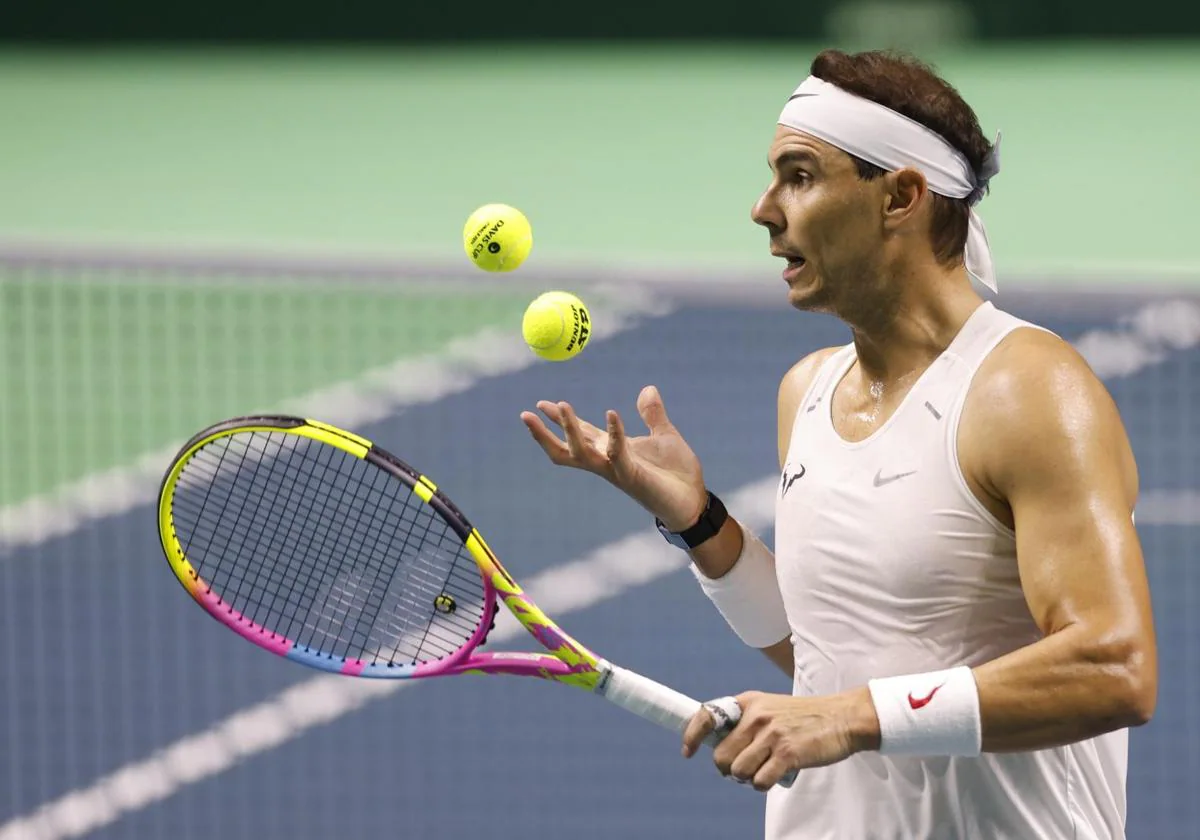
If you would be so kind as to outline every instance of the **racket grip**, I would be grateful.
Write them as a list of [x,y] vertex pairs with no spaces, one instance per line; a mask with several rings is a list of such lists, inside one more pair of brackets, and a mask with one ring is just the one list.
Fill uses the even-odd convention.
[[655,681],[618,666],[609,665],[606,677],[601,680],[596,692],[619,706],[655,724],[682,734],[688,722],[701,707],[699,702]]
[[[701,703],[677,691],[632,671],[604,662],[606,674],[597,687],[596,692],[618,706],[662,727],[682,734],[690,720],[701,707]],[[707,746],[714,747],[720,743],[737,722],[740,710],[732,703],[731,720],[727,727],[714,729],[703,741]],[[796,771],[792,770],[779,781],[779,786],[790,787],[796,777]]]

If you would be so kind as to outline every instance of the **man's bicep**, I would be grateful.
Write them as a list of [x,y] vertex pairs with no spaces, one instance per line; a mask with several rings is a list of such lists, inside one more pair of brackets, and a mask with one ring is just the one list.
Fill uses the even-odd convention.
[[1112,627],[1139,622],[1149,614],[1141,547],[1131,519],[1130,505],[1099,469],[1081,475],[1065,463],[1071,459],[1058,455],[1043,466],[1058,465],[1063,468],[1041,481],[1042,467],[1030,470],[1026,480],[1017,482],[1008,498],[1015,522],[1018,564],[1024,592],[1031,612],[1044,632],[1051,633],[1073,623],[1094,622]]
[[993,431],[995,450],[989,453],[991,483],[1011,510],[1016,531],[1018,560],[1023,587],[1033,616],[1046,634],[1083,621],[1120,632],[1133,632],[1150,621],[1149,599],[1140,545],[1131,517],[1137,494],[1136,465],[1116,407],[1104,388],[1074,351],[1044,348],[1036,360],[1015,361]]

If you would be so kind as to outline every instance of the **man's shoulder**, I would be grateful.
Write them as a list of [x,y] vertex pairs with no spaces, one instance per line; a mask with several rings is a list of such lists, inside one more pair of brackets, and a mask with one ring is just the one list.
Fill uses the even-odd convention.
[[778,451],[780,466],[784,463],[791,441],[792,427],[800,405],[814,382],[823,364],[841,349],[839,345],[821,348],[808,354],[791,366],[781,379],[777,397],[777,425]]
[[1046,470],[1065,469],[1083,452],[1092,458],[1101,444],[1115,450],[1107,454],[1125,456],[1125,439],[1116,403],[1086,360],[1068,341],[1041,329],[1018,328],[1005,337],[981,364],[966,396],[958,438],[964,466],[1000,499],[1019,474],[1042,475]]
[[968,399],[987,413],[1016,414],[1060,403],[1107,396],[1107,391],[1085,358],[1070,343],[1053,333],[1033,325],[1021,324],[1008,333],[980,364],[972,382]]
[[779,387],[779,397],[781,402],[794,402],[798,404],[813,383],[823,364],[846,345],[837,345],[824,347],[805,355],[787,370],[781,379]]

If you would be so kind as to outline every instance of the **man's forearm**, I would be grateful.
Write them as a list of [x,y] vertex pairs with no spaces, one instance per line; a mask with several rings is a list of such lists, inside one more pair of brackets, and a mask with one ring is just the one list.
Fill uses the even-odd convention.
[[717,533],[696,548],[689,551],[690,558],[702,574],[711,579],[719,579],[728,573],[736,563],[743,549],[744,540],[741,526],[731,514]]
[[1147,662],[1136,641],[1114,638],[1110,641],[1098,641],[1094,634],[1077,624],[974,669],[979,695],[983,751],[998,752],[1042,749],[1086,739],[1116,729],[1144,724],[1153,713],[1156,692],[1153,663]]
[[[1154,663],[1143,653],[1145,647],[1135,641],[1116,641],[1117,635],[1100,636],[1077,624],[975,668],[955,667],[941,671],[884,678],[840,694],[848,729],[856,750],[880,750],[891,753],[973,755],[982,752],[1010,752],[1039,750],[1077,742],[1114,730],[1146,723],[1153,711],[1155,696]],[[920,712],[940,690],[937,702]]]

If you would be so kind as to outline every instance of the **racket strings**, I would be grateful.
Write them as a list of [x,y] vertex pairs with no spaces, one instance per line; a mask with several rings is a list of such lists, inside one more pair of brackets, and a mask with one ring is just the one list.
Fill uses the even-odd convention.
[[[208,482],[199,517],[209,529],[196,529],[193,533],[199,540],[194,547],[191,539],[183,541],[184,553],[191,558],[203,558],[197,566],[200,574],[226,601],[242,603],[247,569],[261,569],[264,565],[212,563],[210,559],[227,555],[254,556],[256,538],[268,531],[288,535],[288,530],[280,527],[283,516],[290,512],[293,520],[304,504],[304,495],[296,480],[297,473],[279,471],[279,478],[293,495],[300,491],[301,503],[295,509],[279,511],[256,505],[262,490],[254,490],[260,474],[250,473],[248,482],[229,484],[225,493],[220,492],[219,476],[231,470],[238,478],[248,474],[242,470],[248,460],[271,454],[271,444],[266,442],[261,451],[253,446],[223,447],[215,461],[215,470],[206,473],[198,458],[189,464],[189,470],[199,466],[202,473],[200,480]],[[279,583],[287,583],[287,574],[293,570],[290,563],[283,568],[284,579],[271,574],[269,580],[276,588],[267,587],[267,594],[279,598]],[[248,614],[246,610],[239,610],[252,621],[267,626],[258,613]],[[243,520],[243,513],[248,510],[254,511],[259,522]],[[305,551],[299,551],[290,556],[305,557]],[[278,564],[273,564],[272,572],[278,571]],[[276,627],[277,622],[269,622],[269,626]],[[226,517],[233,518],[232,524],[226,521]],[[294,551],[298,546],[285,546]],[[315,571],[310,567],[307,571],[310,575]],[[290,632],[284,629],[281,636]]]
[[[256,522],[257,517],[250,519],[249,537],[241,549],[253,555],[261,550],[278,554],[280,548],[275,545],[283,540],[277,538],[287,534],[288,530],[282,526],[286,511],[275,516],[275,511],[263,508],[252,508],[244,504],[238,512],[235,529],[241,521],[242,515],[249,510],[262,515],[264,521]],[[271,614],[271,608],[278,600],[278,585],[287,575],[289,569],[286,563],[283,569],[283,577],[277,578],[274,573],[278,570],[267,564],[259,564],[253,571],[253,579],[249,575],[249,569],[238,579],[234,595],[235,599],[250,599],[252,593],[260,591],[263,571],[267,569],[267,585],[264,590],[271,603],[264,597],[253,613],[247,614],[250,620],[260,624]],[[265,482],[273,478],[283,483],[289,483],[289,477],[294,474],[287,470],[289,455],[284,452],[279,442],[267,440],[263,442],[262,454],[279,456],[264,459],[269,471],[260,475],[256,472],[255,482],[261,477],[264,481],[258,488],[265,493]],[[241,464],[245,464],[247,457],[255,457],[259,454],[252,446],[246,446],[241,452]],[[253,483],[248,492],[247,499],[254,499],[255,487]],[[266,548],[262,550],[262,541],[265,536],[268,540]],[[276,588],[272,590],[270,583],[276,583]],[[318,452],[318,459],[326,453]],[[293,510],[293,518],[299,511]]]
[[322,655],[377,664],[417,664],[444,658],[464,646],[485,619],[485,587],[476,564],[451,526],[398,479],[370,463],[334,447],[290,433],[246,431],[217,439],[198,450],[181,471],[172,502],[173,525],[184,553],[202,580],[232,609],[269,632]]

